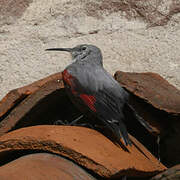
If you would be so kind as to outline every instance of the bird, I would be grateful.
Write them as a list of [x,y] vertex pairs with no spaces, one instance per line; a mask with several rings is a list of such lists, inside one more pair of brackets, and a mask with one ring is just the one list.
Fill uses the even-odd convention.
[[71,48],[50,48],[45,51],[66,51],[70,53],[72,57],[72,63],[70,64],[63,70],[62,75],[66,90],[68,95],[76,107],[81,111],[83,106],[83,112],[87,112],[91,114],[97,118],[116,138],[119,144],[121,137],[126,146],[132,145],[125,123],[127,117],[127,113],[124,113],[124,108],[128,108],[130,113],[134,115],[134,118],[138,119],[139,122],[148,129],[151,128],[135,111],[128,103],[129,97],[129,93],[114,79],[112,75],[105,70],[103,66],[103,57],[101,51],[97,46],[89,44],[81,44]]

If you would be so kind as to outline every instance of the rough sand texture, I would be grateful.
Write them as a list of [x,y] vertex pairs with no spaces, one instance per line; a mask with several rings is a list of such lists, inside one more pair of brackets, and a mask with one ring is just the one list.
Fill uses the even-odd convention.
[[137,1],[123,0],[125,1],[114,0],[110,2],[106,0],[92,0],[88,1],[82,0],[16,0],[14,4],[9,0],[1,0],[0,5],[0,99],[10,90],[22,86],[49,75],[63,70],[66,65],[70,62],[70,57],[67,53],[61,52],[45,52],[44,49],[54,47],[72,47],[82,43],[90,43],[96,45],[102,49],[105,67],[110,73],[114,74],[116,70],[135,72],[145,72],[149,71],[156,72],[163,76],[171,83],[180,89],[180,3],[176,0],[152,0],[148,1],[142,0]]

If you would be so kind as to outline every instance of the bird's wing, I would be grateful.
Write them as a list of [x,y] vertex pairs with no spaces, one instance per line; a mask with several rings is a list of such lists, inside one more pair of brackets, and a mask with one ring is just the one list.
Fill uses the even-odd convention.
[[91,67],[88,72],[88,68],[83,69],[83,68],[78,69],[74,70],[66,71],[66,76],[72,77],[69,83],[69,77],[68,80],[64,80],[71,86],[72,93],[80,98],[89,109],[93,112],[106,124],[119,140],[121,136],[126,144],[130,144],[130,142],[126,128],[123,122],[124,116],[123,111],[123,107],[126,102],[128,98],[128,94],[111,75],[107,73],[102,67],[94,69],[93,68],[93,72],[89,72],[92,71]]

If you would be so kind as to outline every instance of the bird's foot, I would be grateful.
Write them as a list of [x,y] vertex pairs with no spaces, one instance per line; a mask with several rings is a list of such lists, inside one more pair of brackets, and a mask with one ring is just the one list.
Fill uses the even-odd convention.
[[80,121],[83,117],[83,115],[80,116],[72,121],[72,122],[67,121],[69,120],[58,120],[53,123],[55,125],[68,125],[73,126],[78,125],[78,121]]
[[96,128],[91,124],[89,123],[82,123],[78,122],[85,116],[83,115],[80,116],[71,122],[70,122],[66,120],[58,120],[53,123],[55,125],[62,125],[77,126],[88,127],[94,129]]
[[80,116],[71,122],[69,125],[76,126],[88,127],[89,128],[95,129],[95,127],[90,123],[84,123],[78,122],[85,116],[83,115]]
[[83,118],[84,116],[85,115],[80,115],[80,116],[68,124],[71,125],[77,125],[77,122]]
[[95,129],[93,125],[89,123],[80,123],[82,124],[78,124],[78,126],[91,128],[91,129]]
[[68,125],[70,123],[66,120],[58,120],[53,123],[55,125]]

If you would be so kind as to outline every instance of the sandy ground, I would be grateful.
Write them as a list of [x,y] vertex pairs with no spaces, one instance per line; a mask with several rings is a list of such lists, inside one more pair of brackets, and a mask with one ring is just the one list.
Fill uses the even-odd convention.
[[[28,1],[29,4],[22,14],[18,14],[16,19],[13,13],[8,16],[8,18],[4,18],[0,25],[0,99],[11,89],[17,88],[54,73],[62,71],[70,61],[70,56],[64,52],[45,52],[43,49],[55,47],[71,47],[84,43],[97,45],[102,51],[104,59],[104,65],[107,70],[113,74],[118,70],[134,72],[157,72],[178,88],[180,89],[180,13],[177,12],[167,18],[169,20],[160,26],[154,25],[155,21],[151,21],[152,15],[147,19],[140,17],[136,17],[136,9],[131,8],[131,13],[134,12],[134,18],[128,18],[126,12],[121,9],[122,4],[109,4],[104,0],[103,2],[96,0],[87,1],[83,0],[34,0],[33,2]],[[170,12],[172,5],[172,0],[161,1],[158,7],[160,12],[165,13]],[[152,0],[150,5],[154,5]],[[129,7],[127,1],[125,4]]]

